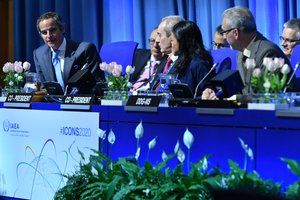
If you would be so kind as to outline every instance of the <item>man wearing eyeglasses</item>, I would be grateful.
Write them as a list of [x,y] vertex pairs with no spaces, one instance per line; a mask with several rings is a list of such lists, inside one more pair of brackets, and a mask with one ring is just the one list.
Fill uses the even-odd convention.
[[299,18],[295,18],[288,21],[283,25],[284,29],[283,28],[282,36],[280,36],[282,49],[285,55],[290,58],[293,50],[296,45],[300,43],[300,20]]
[[150,45],[150,50],[148,49],[137,49],[135,53],[134,58],[133,65],[135,66],[135,70],[133,74],[131,76],[131,81],[133,84],[132,89],[135,90],[140,91],[144,91],[150,89],[150,84],[152,80],[156,73],[160,73],[162,69],[166,62],[166,58],[161,51],[159,44],[156,42],[157,32],[157,28],[154,28],[151,33],[149,38],[148,41]]
[[[222,23],[222,27],[223,31],[221,33],[233,49],[238,50],[237,65],[242,79],[244,83],[245,87],[242,92],[244,94],[250,94],[253,92],[250,86],[251,72],[248,72],[244,64],[247,58],[251,58],[255,60],[256,67],[263,67],[263,59],[266,57],[275,57],[284,58],[285,62],[290,65],[289,59],[286,56],[278,46],[265,38],[262,34],[257,31],[255,20],[250,10],[247,8],[238,6],[227,9],[223,12]],[[218,98],[214,91],[210,89],[205,89],[201,98],[206,99],[218,99]]]
[[227,41],[225,40],[227,39],[224,39],[222,34],[220,33],[223,31],[221,25],[217,26],[214,36],[214,41],[212,42],[213,48],[214,49],[219,49],[229,47],[229,45]]

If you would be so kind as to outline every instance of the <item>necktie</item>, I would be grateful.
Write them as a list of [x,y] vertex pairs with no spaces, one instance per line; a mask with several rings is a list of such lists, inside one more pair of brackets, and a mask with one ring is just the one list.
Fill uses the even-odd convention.
[[[165,64],[162,74],[163,72],[163,74],[167,72],[167,71],[170,67],[172,63],[173,62],[171,58],[170,57],[167,59],[166,66]],[[160,81],[158,79],[158,81],[153,88],[154,88],[155,91],[158,91],[160,85]]]
[[57,51],[53,51],[52,56],[52,63],[54,67],[57,81],[61,86],[64,91],[64,83],[62,75],[61,67],[59,57],[58,59],[59,51],[60,50],[55,50]]
[[171,58],[168,58],[165,66],[163,70],[163,74],[164,73],[168,70],[172,63],[173,62]]
[[134,89],[138,89],[139,88],[146,83],[148,83],[150,80],[152,76],[156,71],[157,67],[157,65],[155,61],[151,62],[151,70],[149,66],[147,69],[145,69],[143,73],[133,86]]

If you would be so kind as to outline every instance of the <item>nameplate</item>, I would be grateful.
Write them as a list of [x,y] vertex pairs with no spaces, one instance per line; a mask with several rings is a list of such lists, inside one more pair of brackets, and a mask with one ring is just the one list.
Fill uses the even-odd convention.
[[90,108],[94,100],[94,95],[65,95],[63,98],[62,104],[61,105],[61,109],[82,110],[90,110]]
[[124,109],[126,111],[146,112],[156,112],[158,111],[158,107],[161,100],[162,96],[155,96],[137,95],[131,95],[128,100]]
[[30,108],[32,99],[33,98],[33,94],[29,93],[9,93],[3,105],[4,107],[8,107],[25,108]]

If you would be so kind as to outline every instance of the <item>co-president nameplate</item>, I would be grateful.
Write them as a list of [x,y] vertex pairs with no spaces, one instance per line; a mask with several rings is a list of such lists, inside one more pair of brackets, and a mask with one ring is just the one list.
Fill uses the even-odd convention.
[[29,93],[9,93],[4,103],[3,104],[4,107],[22,108],[29,108],[31,107],[31,103],[33,96],[33,94]]
[[158,107],[161,100],[162,96],[155,96],[137,95],[131,95],[128,100],[125,107],[124,106],[125,111],[129,111],[144,112],[156,112],[158,111]]
[[90,110],[92,104],[94,100],[94,95],[67,95],[63,97],[63,101],[61,105],[61,109],[78,110]]

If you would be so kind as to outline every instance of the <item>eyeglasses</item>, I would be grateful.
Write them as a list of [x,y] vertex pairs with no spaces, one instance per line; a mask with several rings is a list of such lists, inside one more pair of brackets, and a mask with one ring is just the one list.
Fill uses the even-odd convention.
[[156,40],[153,38],[149,38],[148,40],[150,44],[154,44]]
[[229,46],[227,43],[217,43],[213,41],[212,41],[211,45],[212,44],[214,48],[215,49],[225,48]]
[[227,30],[223,30],[219,33],[222,35],[224,35],[224,34],[229,32],[235,29],[238,29],[236,28],[232,28]]
[[300,40],[298,39],[291,39],[280,36],[280,40],[289,44],[292,43],[296,42],[300,42]]

